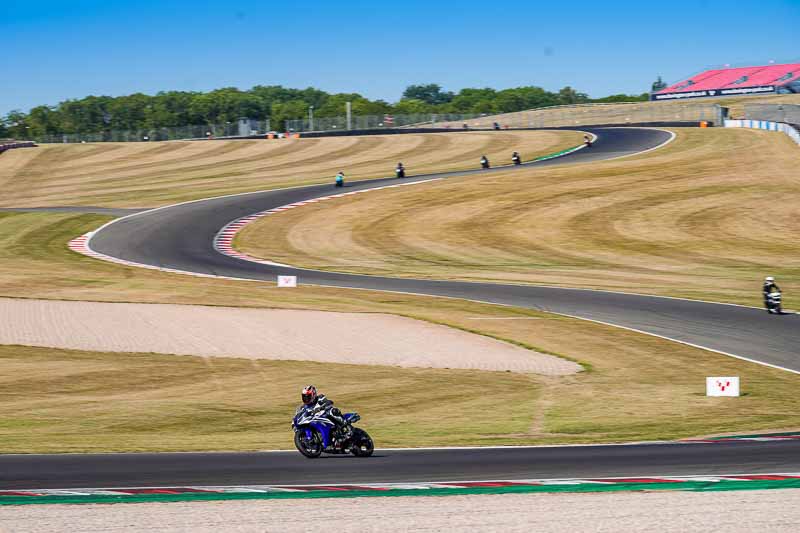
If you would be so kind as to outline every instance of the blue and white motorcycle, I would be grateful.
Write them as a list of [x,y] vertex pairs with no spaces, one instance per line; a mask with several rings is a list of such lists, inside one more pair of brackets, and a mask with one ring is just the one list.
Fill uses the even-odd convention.
[[318,458],[322,453],[335,454],[344,454],[351,453],[357,457],[368,457],[373,454],[374,446],[372,439],[364,430],[351,426],[361,418],[357,413],[346,413],[342,415],[350,429],[349,435],[342,435],[340,431],[329,417],[326,410],[300,406],[295,414],[292,425],[294,432],[294,442],[299,452],[308,458]]

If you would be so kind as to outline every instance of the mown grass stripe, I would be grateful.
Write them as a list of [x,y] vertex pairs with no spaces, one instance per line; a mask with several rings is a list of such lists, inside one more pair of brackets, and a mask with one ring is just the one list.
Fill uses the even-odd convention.
[[574,485],[518,485],[459,488],[399,489],[378,491],[372,490],[322,490],[306,492],[286,492],[170,493],[156,493],[119,496],[109,495],[74,496],[70,495],[31,497],[6,496],[0,498],[0,505],[51,504],[91,504],[199,501],[279,499],[337,498],[404,496],[443,496],[522,493],[582,493],[638,491],[682,491],[701,492],[747,490],[758,490],[800,488],[800,479],[781,479],[779,480],[725,480],[712,482],[703,481],[649,482],[626,482],[610,484],[585,483]]

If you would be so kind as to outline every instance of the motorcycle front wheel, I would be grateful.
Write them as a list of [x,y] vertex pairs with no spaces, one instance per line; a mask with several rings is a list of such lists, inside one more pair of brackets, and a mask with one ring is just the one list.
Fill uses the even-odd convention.
[[353,435],[351,439],[352,444],[351,447],[351,453],[357,457],[368,457],[372,455],[374,450],[374,444],[370,436],[363,430],[359,428],[353,428]]
[[322,454],[323,448],[322,442],[318,432],[312,430],[310,439],[306,438],[304,429],[299,431],[295,432],[294,441],[296,447],[301,454],[308,458],[317,458]]

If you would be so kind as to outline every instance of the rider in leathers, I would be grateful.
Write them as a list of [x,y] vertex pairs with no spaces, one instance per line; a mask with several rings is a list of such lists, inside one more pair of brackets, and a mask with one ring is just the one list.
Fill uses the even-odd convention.
[[769,276],[765,278],[763,286],[763,294],[765,306],[770,313],[772,312],[769,305],[769,295],[774,292],[780,293],[781,291],[775,282],[774,277]]
[[337,430],[345,437],[349,436],[352,430],[350,426],[344,419],[340,410],[332,405],[335,403],[322,394],[318,394],[316,387],[311,384],[303,389],[301,396],[304,406],[310,409],[318,409],[324,412],[328,418],[334,423]]

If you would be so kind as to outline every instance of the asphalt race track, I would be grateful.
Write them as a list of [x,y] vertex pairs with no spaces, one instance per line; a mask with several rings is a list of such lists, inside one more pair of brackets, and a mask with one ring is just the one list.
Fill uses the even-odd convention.
[[340,484],[574,478],[790,473],[800,471],[800,440],[770,442],[735,442],[708,444],[658,444],[648,445],[465,449],[377,450],[372,458],[360,459],[349,456],[326,456],[312,461],[295,452],[231,453],[201,453],[30,455],[0,456],[0,490],[23,489],[234,485],[283,484]]
[[[739,442],[733,443],[420,450],[377,450],[373,458],[328,457],[311,462],[295,452],[235,453],[39,455],[0,456],[0,489],[134,486],[402,482],[625,476],[661,476],[800,472],[800,440],[774,442]],[[771,316],[761,310],[728,305],[597,291],[529,286],[404,279],[351,275],[263,265],[222,255],[213,248],[213,239],[220,229],[237,218],[287,204],[333,194],[332,184],[216,198],[162,208],[126,217],[102,228],[90,240],[91,249],[106,255],[147,265],[236,278],[274,281],[278,274],[297,275],[300,283],[456,297],[560,313],[631,328],[800,372],[800,323],[795,315]],[[557,159],[526,164],[540,166],[598,161],[633,154],[658,147],[670,139],[669,132],[643,128],[589,129],[598,136],[594,146]],[[348,184],[347,190],[361,190],[401,182],[405,183],[458,176],[480,176],[509,169],[503,168],[364,181]]]
[[[335,190],[331,184],[216,198],[163,208],[124,218],[101,229],[90,240],[91,249],[106,255],[138,263],[192,272],[239,278],[274,281],[279,274],[296,275],[300,283],[444,296],[511,305],[574,316],[626,327],[800,372],[800,315],[770,315],[759,309],[703,302],[609,292],[549,287],[405,279],[343,274],[264,265],[222,255],[213,248],[213,239],[220,229],[237,218],[276,207],[332,194]],[[539,166],[598,161],[632,154],[657,147],[670,139],[670,133],[661,130],[638,128],[589,129],[598,136],[594,146],[560,158],[528,164]],[[425,175],[402,179],[390,178],[351,183],[345,189],[352,191],[388,185],[458,176],[483,176],[489,173],[510,170],[505,168]],[[759,290],[760,280],[754,280],[754,291]]]

